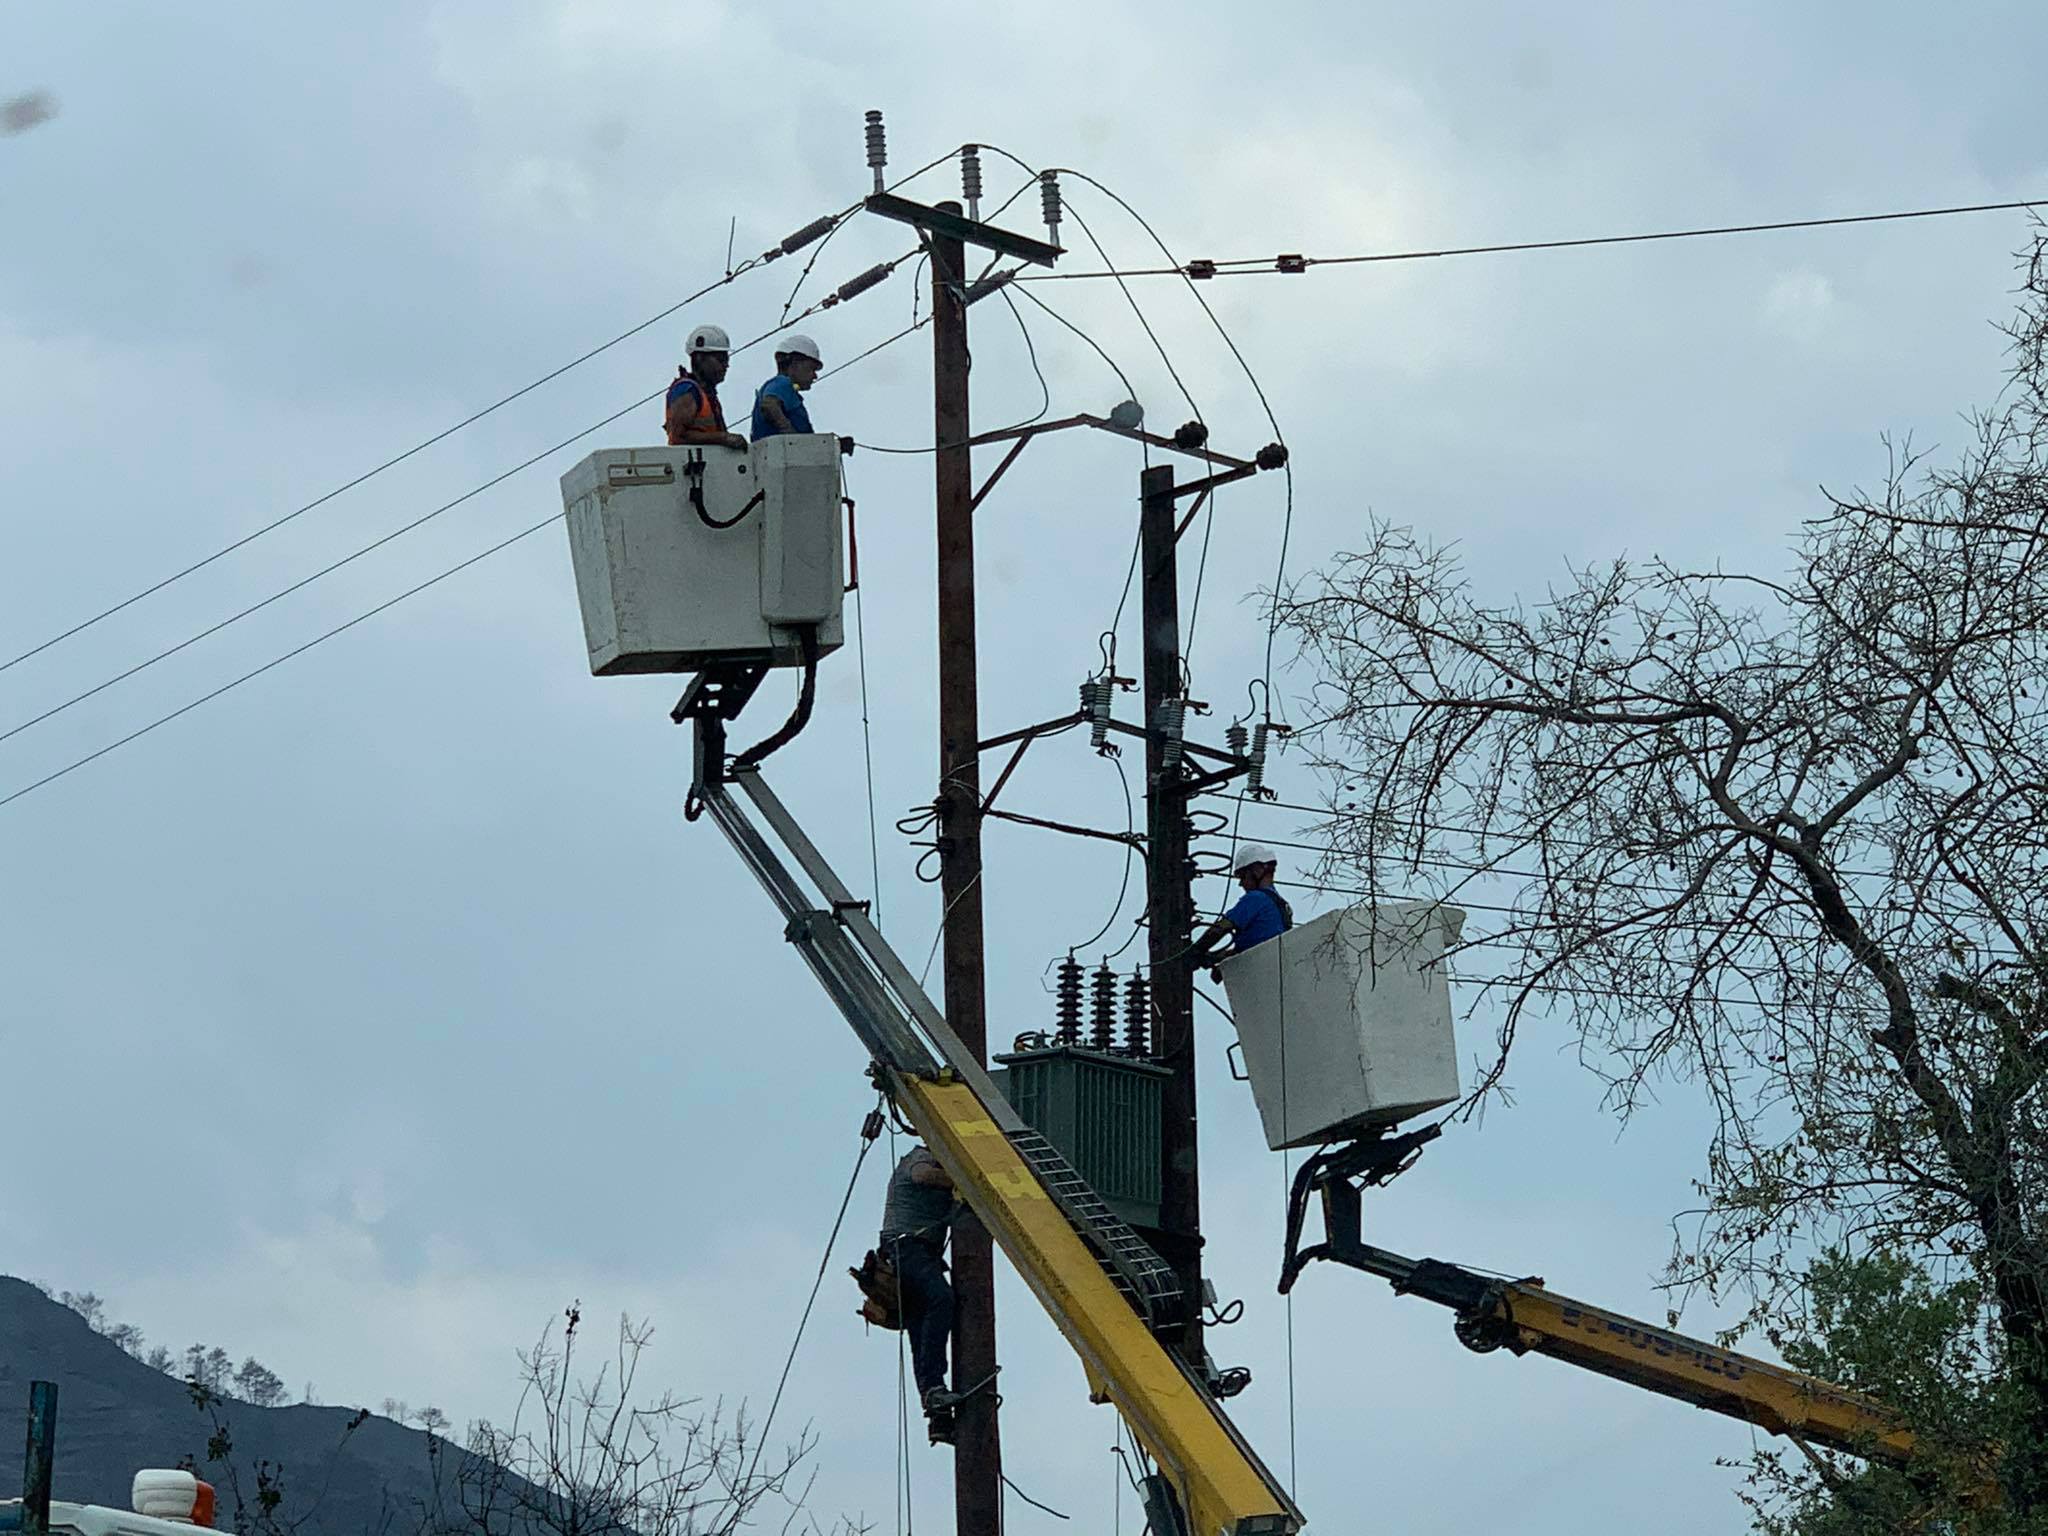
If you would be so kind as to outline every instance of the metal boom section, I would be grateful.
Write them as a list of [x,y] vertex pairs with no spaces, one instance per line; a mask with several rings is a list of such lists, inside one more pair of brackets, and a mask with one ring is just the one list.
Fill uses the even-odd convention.
[[[1094,1399],[1116,1405],[1176,1498],[1183,1536],[1292,1536],[1303,1517],[1200,1380],[1160,1340],[1182,1327],[1188,1305],[1170,1268],[1109,1209],[1055,1148],[1017,1116],[847,888],[763,779],[750,767],[725,782],[699,780],[697,797],[782,913],[788,936],[874,1060],[879,1079],[1080,1357]],[[737,787],[768,828],[765,836],[731,792]]]

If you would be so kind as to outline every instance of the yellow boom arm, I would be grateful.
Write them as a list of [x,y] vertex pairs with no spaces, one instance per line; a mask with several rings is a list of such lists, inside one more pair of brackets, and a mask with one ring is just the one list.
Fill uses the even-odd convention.
[[[1914,1439],[1895,1415],[1874,1399],[1770,1362],[1736,1353],[1553,1293],[1538,1279],[1500,1280],[1443,1261],[1408,1258],[1361,1241],[1361,1189],[1390,1177],[1434,1134],[1433,1129],[1321,1153],[1304,1165],[1295,1185],[1288,1215],[1288,1249],[1280,1289],[1290,1289],[1306,1260],[1326,1258],[1386,1278],[1398,1293],[1419,1296],[1455,1310],[1457,1338],[1474,1350],[1543,1354],[1804,1442],[1900,1464],[1914,1458]],[[1322,1195],[1326,1241],[1306,1249],[1298,1249],[1305,1199],[1312,1189]]]
[[1186,1304],[1173,1272],[1115,1216],[1053,1147],[1017,1117],[807,836],[752,768],[733,778],[809,883],[797,879],[722,782],[699,783],[701,802],[783,912],[789,937],[870,1053],[892,1097],[1079,1356],[1094,1399],[1115,1404],[1158,1470],[1146,1484],[1147,1513],[1156,1536],[1292,1536],[1303,1524],[1298,1510],[1228,1419],[1215,1395],[1154,1333],[1175,1326]]

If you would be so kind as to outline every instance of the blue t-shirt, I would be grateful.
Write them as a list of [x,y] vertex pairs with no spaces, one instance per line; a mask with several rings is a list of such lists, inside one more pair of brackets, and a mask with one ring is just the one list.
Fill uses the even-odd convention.
[[1233,953],[1238,953],[1279,936],[1291,926],[1291,913],[1282,899],[1269,889],[1260,888],[1245,893],[1225,914],[1233,929]]
[[779,403],[794,432],[808,434],[813,430],[807,410],[794,383],[788,376],[778,373],[757,391],[752,421],[752,438],[757,441],[776,434],[781,430],[773,425],[762,408],[762,400],[772,397]]

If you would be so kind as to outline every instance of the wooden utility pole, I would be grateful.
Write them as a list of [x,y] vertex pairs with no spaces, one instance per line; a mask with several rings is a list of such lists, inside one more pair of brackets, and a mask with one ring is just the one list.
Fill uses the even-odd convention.
[[[936,230],[929,237],[934,348],[940,776],[938,837],[941,856],[944,1011],[949,1025],[979,1063],[987,1060],[981,835],[975,582],[965,259],[962,239]],[[953,1364],[955,1390],[968,1394],[958,1409],[955,1456],[956,1523],[959,1536],[992,1536],[1001,1529],[1002,1473],[994,1375],[996,1368],[993,1251],[989,1234],[969,1219],[951,1237],[956,1306]],[[960,205],[942,202],[937,209],[958,216]]]
[[1203,1370],[1201,1251],[1193,978],[1188,959],[1194,916],[1187,795],[1178,725],[1168,717],[1184,707],[1185,694],[1178,626],[1178,585],[1175,474],[1171,464],[1145,468],[1141,481],[1141,543],[1144,707],[1146,728],[1147,892],[1150,974],[1157,1057],[1173,1074],[1163,1086],[1161,1256],[1175,1266],[1184,1294],[1188,1318],[1180,1339],[1181,1355],[1198,1374]]

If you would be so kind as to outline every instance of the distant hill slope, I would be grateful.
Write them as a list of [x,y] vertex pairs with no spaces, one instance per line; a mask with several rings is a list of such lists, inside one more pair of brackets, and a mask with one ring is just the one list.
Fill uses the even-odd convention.
[[[29,1382],[41,1378],[59,1384],[54,1496],[69,1501],[127,1508],[133,1472],[142,1467],[175,1467],[186,1457],[217,1487],[225,1481],[206,1459],[211,1423],[193,1404],[185,1384],[146,1365],[91,1329],[80,1315],[20,1279],[0,1276],[0,1499],[18,1496]],[[279,1514],[290,1520],[320,1498],[302,1536],[355,1536],[371,1532],[410,1536],[420,1528],[420,1505],[433,1494],[425,1434],[375,1416],[342,1441],[354,1409],[306,1405],[266,1408],[225,1400],[220,1411],[232,1427],[235,1463],[241,1468],[245,1495],[254,1496],[251,1470],[259,1459],[280,1467],[286,1501]],[[230,1523],[233,1506],[221,1485],[220,1524]]]

